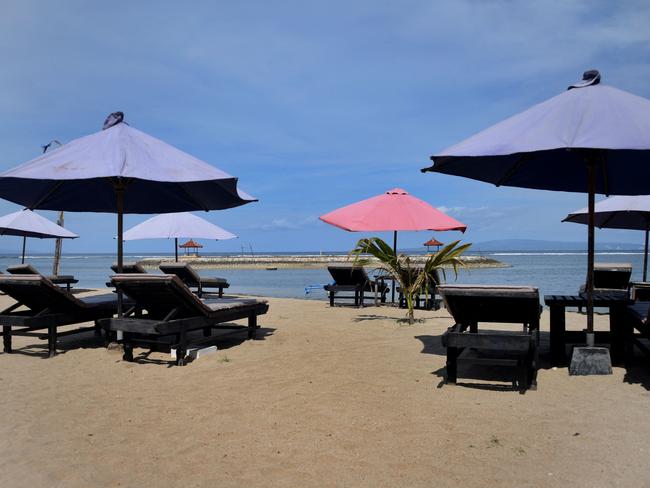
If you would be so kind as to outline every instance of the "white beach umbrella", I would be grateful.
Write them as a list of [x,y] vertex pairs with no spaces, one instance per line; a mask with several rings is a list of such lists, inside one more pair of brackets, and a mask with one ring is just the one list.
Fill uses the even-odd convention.
[[157,215],[131,228],[124,233],[124,240],[158,239],[161,238],[175,240],[175,260],[178,261],[178,238],[197,238],[215,240],[224,240],[236,238],[236,235],[206,220],[188,212],[180,212]]
[[68,238],[73,239],[79,236],[28,209],[25,209],[0,217],[0,235],[19,236],[23,237],[22,256],[21,262],[24,263],[25,258],[26,238]]

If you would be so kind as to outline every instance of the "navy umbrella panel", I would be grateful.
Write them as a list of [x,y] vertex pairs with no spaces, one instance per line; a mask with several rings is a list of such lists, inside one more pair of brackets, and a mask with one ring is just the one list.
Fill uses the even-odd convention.
[[80,212],[101,212],[116,213],[118,217],[117,262],[120,270],[123,262],[123,213],[164,213],[202,210],[206,211],[231,208],[252,202],[257,200],[236,187],[238,179],[164,142],[146,134],[125,123],[121,111],[109,116],[102,131],[74,140],[29,162],[0,174],[0,197],[32,209],[58,210]]
[[[643,282],[647,281],[648,250],[649,244],[650,220],[650,195],[641,195],[639,196],[615,196],[599,202],[595,205],[594,214],[594,225],[599,228],[625,229],[645,231],[645,244],[643,278]],[[575,223],[588,224],[588,209],[584,208],[571,213],[562,222],[571,222]]]
[[600,74],[596,71],[587,71],[583,76],[583,80],[562,93],[523,112],[501,122],[431,157],[433,166],[421,170],[466,177],[503,186],[588,193],[590,221],[588,233],[587,324],[587,343],[593,342],[593,274],[594,250],[593,211],[596,193],[623,195],[647,194],[650,177],[650,100],[626,92],[600,83]]

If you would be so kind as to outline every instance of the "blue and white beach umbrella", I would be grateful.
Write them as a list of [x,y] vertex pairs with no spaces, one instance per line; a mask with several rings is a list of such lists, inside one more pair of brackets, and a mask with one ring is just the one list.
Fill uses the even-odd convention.
[[596,193],[618,195],[632,195],[647,194],[650,177],[650,100],[626,92],[600,83],[601,77],[597,70],[584,72],[582,81],[570,86],[568,90],[519,114],[513,116],[431,157],[434,165],[422,170],[466,177],[502,186],[589,193],[588,274],[587,287],[588,293],[587,343],[593,345],[593,264],[594,260],[593,213]]
[[[650,195],[641,195],[637,196],[615,196],[601,201],[595,204],[594,213],[594,226],[600,228],[627,229],[645,231],[645,245],[643,275],[643,282],[647,280],[648,257],[650,224]],[[562,222],[568,222],[588,224],[589,216],[588,207],[572,212],[564,218]]]
[[123,121],[123,113],[117,112],[108,117],[102,131],[77,139],[0,175],[0,197],[32,209],[58,210],[80,212],[103,212],[116,213],[118,217],[117,262],[120,269],[123,261],[122,242],[124,212],[141,214],[226,209],[257,201],[236,187],[238,179],[164,142],[134,128]]

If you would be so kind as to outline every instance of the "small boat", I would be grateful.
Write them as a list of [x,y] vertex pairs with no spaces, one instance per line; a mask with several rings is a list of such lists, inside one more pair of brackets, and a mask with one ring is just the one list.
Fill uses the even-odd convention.
[[269,270],[276,270],[279,268],[275,267],[267,267],[264,269]]

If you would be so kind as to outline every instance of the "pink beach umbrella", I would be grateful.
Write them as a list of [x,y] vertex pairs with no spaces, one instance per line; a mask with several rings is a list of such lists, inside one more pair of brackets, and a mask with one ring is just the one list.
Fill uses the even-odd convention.
[[397,231],[420,231],[424,230],[439,231],[458,230],[462,232],[466,231],[466,225],[450,217],[426,202],[411,195],[403,189],[395,188],[382,194],[335,210],[320,217],[322,221],[348,231],[357,232],[372,232],[393,231],[396,236]]
[[420,231],[424,230],[437,231],[457,230],[462,232],[466,231],[466,225],[450,217],[426,202],[411,195],[406,191],[400,188],[395,188],[380,195],[343,207],[321,216],[320,220],[345,230],[353,232],[376,232],[393,231],[393,248],[397,252],[397,231]]

